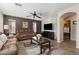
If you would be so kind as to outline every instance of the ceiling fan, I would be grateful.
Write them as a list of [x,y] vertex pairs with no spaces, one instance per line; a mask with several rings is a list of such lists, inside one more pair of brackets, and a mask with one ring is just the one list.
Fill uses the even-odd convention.
[[31,15],[26,16],[29,17],[33,16],[34,20],[35,18],[36,17],[41,19],[41,16],[38,16],[36,12],[35,10],[33,13],[30,13]]

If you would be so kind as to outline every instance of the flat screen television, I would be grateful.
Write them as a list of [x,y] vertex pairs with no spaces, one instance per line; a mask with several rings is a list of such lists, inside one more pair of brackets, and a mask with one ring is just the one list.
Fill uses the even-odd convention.
[[50,24],[44,24],[44,30],[52,30],[52,23],[48,23]]

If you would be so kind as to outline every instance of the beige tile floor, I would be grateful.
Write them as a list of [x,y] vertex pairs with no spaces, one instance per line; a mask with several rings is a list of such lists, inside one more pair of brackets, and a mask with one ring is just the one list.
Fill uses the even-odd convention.
[[79,49],[76,48],[76,42],[74,41],[68,40],[66,40],[61,43],[57,43],[56,41],[52,41],[54,49],[52,48],[49,54],[52,54],[50,53],[56,49],[60,49],[63,50],[65,56],[66,55],[79,55]]
[[[74,48],[76,47],[76,42],[75,41],[71,41],[71,40],[65,40],[65,41],[63,41],[62,43],[58,43],[54,40],[51,42],[52,47],[51,50],[46,52],[46,53],[43,53],[47,55],[54,55],[54,53],[56,54],[56,53],[59,53],[57,55],[62,55],[63,54],[63,55],[79,55],[79,49]],[[24,48],[24,42],[26,46],[31,46],[29,45],[30,44],[30,41],[28,41],[28,44],[27,41],[22,41],[22,42],[19,42],[18,46],[19,46],[19,53],[17,53],[22,55],[27,55],[27,53],[25,52],[26,48]],[[54,53],[51,52],[55,51]],[[55,52],[57,52],[55,53]],[[61,53],[62,52],[62,54]],[[36,51],[37,52],[37,51]]]

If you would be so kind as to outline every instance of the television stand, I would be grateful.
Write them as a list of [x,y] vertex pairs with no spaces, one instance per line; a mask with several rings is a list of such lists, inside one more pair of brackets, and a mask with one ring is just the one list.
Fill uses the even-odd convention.
[[48,38],[52,40],[54,40],[54,32],[47,31],[43,31],[42,34],[42,36]]

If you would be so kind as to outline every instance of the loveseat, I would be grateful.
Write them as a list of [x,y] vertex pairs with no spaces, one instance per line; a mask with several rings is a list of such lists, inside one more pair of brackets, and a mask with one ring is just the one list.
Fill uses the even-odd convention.
[[0,55],[16,55],[17,53],[17,39],[15,38],[9,38],[3,45],[1,49],[0,50]]
[[35,37],[35,32],[34,34],[33,30],[29,29],[21,28],[23,29],[19,29],[17,32],[17,39],[20,41],[32,38],[34,35]]

